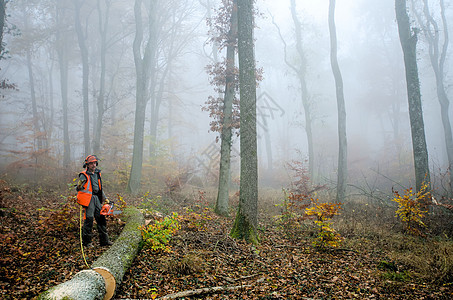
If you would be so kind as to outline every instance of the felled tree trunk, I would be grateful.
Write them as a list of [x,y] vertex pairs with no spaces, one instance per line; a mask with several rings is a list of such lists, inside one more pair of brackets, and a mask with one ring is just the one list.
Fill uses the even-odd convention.
[[142,213],[136,208],[127,208],[124,213],[127,219],[127,223],[122,232],[113,245],[98,258],[92,265],[90,270],[84,270],[79,272],[70,280],[60,284],[39,295],[38,299],[84,299],[88,300],[97,299],[111,299],[116,289],[116,285],[120,283],[125,273],[129,268],[138,252],[140,243],[142,239],[141,233],[139,227],[144,224],[144,218]]

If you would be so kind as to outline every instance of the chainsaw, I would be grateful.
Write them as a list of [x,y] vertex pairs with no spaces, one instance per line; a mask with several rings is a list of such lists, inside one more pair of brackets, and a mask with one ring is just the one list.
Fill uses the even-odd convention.
[[122,211],[116,210],[114,210],[114,202],[109,202],[104,204],[101,209],[100,214],[106,216],[110,216],[117,215],[122,213]]

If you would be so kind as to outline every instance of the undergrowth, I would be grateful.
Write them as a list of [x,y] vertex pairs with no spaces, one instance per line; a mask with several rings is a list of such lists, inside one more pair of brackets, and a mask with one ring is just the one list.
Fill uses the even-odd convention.
[[[396,220],[392,223],[387,222],[388,218],[384,216],[380,219],[370,214],[366,217],[363,203],[357,203],[353,205],[349,204],[349,209],[354,209],[356,214],[343,215],[335,224],[341,234],[346,237],[343,242],[343,247],[362,253],[370,253],[370,255],[383,256],[388,258],[384,261],[379,261],[376,266],[382,278],[387,280],[401,282],[411,281],[421,283],[426,282],[439,285],[453,286],[453,242],[452,237],[427,234],[423,236],[407,234],[406,228]],[[385,212],[379,212],[384,215],[393,215],[396,210],[388,207]],[[387,267],[382,266],[388,261]]]

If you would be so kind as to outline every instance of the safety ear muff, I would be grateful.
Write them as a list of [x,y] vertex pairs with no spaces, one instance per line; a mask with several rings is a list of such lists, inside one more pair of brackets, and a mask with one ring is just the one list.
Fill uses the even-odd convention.
[[96,160],[96,166],[98,166],[98,157],[96,155],[92,155]]
[[84,169],[87,165],[87,162],[90,157],[94,157],[96,160],[96,166],[98,166],[98,159],[96,155],[88,155],[85,160],[83,167]]

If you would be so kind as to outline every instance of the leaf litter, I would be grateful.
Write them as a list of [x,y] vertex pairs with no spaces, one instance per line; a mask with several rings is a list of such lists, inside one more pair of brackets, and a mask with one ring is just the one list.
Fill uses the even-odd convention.
[[[309,236],[303,236],[298,239],[291,239],[280,231],[270,219],[261,218],[260,229],[260,244],[255,246],[230,238],[229,233],[233,219],[220,217],[205,210],[203,226],[194,226],[189,217],[180,211],[180,216],[187,221],[181,221],[181,228],[171,240],[169,253],[143,249],[136,258],[116,292],[115,299],[135,298],[146,299],[171,299],[166,296],[187,291],[199,292],[184,298],[199,299],[437,299],[452,299],[453,289],[450,285],[438,286],[413,280],[403,281],[384,278],[378,264],[386,259],[384,251],[346,249],[327,251],[320,251],[312,247]],[[86,268],[80,249],[78,210],[76,205],[69,205],[69,213],[56,215],[68,202],[67,198],[48,192],[45,203],[37,192],[10,191],[2,185],[0,219],[0,294],[2,299],[32,299],[52,286],[70,279],[78,272]],[[106,249],[100,248],[94,231],[95,248],[84,250],[89,265]],[[109,219],[108,229],[113,241],[119,234],[124,224],[117,219]]]

